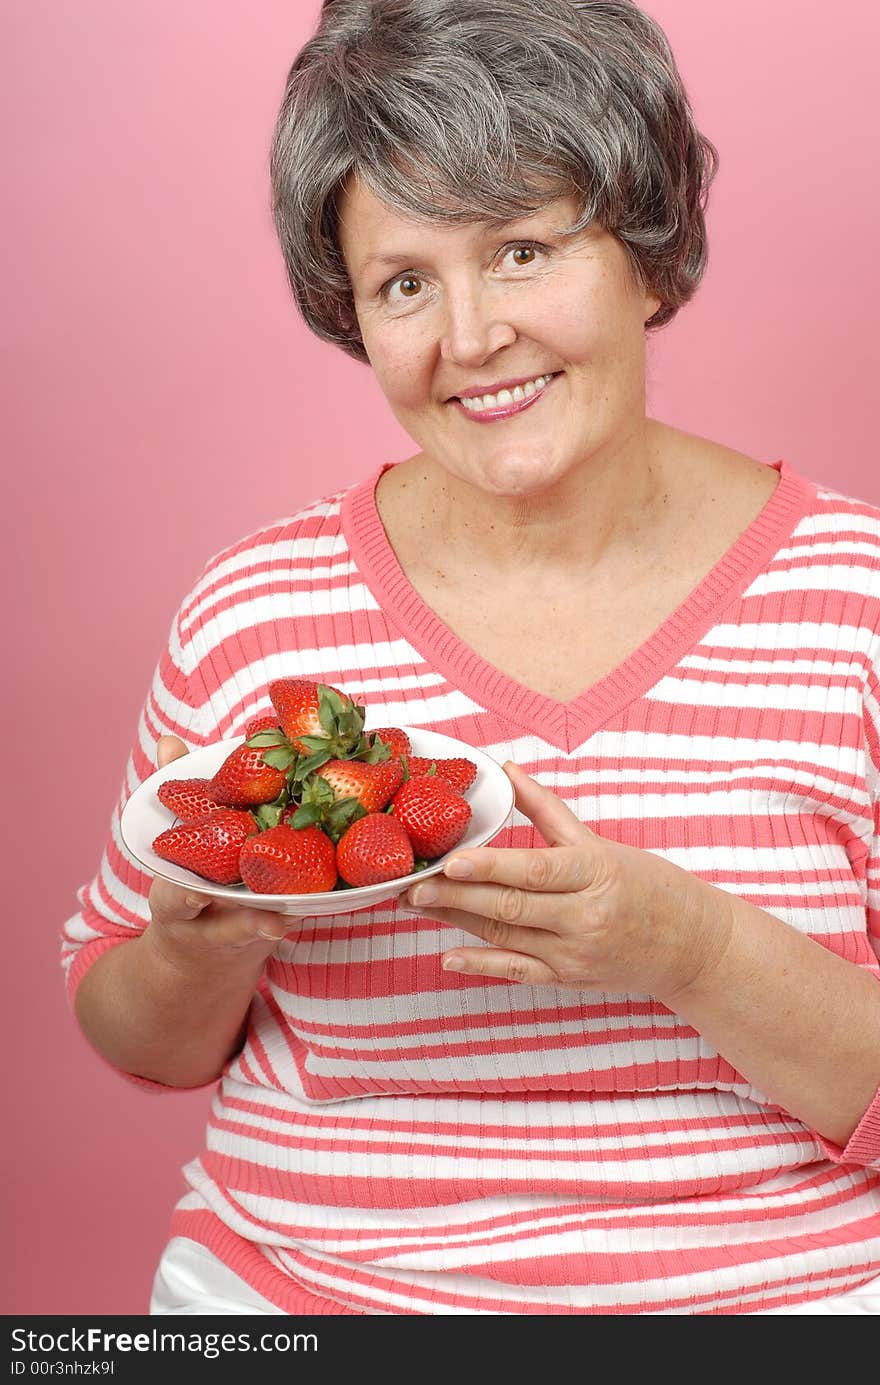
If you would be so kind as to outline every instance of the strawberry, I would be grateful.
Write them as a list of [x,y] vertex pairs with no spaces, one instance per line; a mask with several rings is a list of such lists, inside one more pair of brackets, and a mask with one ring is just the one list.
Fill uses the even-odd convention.
[[189,823],[216,811],[223,806],[217,802],[210,790],[211,780],[198,778],[186,780],[167,780],[158,788],[157,795],[161,803],[184,823]]
[[277,714],[271,713],[267,713],[252,717],[246,724],[244,732],[245,739],[249,740],[257,732],[279,730]]
[[376,765],[354,760],[332,760],[316,770],[314,775],[331,785],[336,801],[352,797],[369,813],[376,813],[385,807],[404,780],[404,770],[400,760],[393,759]]
[[377,884],[412,873],[414,868],[414,849],[400,820],[383,812],[376,812],[359,819],[350,826],[341,838],[337,847],[337,863],[339,874],[346,883],[355,887]]
[[253,891],[264,894],[305,894],[332,891],[337,882],[336,849],[326,834],[317,825],[298,829],[284,823],[280,823],[247,840],[240,852],[240,867],[242,880]]
[[239,867],[239,854],[245,841],[251,836],[258,834],[258,827],[252,815],[245,811],[224,809],[212,813],[194,822],[175,826],[159,834],[153,842],[153,849],[158,856],[216,883],[227,885],[239,883],[242,878]]
[[474,783],[477,773],[477,767],[475,763],[465,758],[435,759],[407,755],[406,762],[410,776],[429,773],[433,764],[437,777],[444,780],[462,793]]
[[231,752],[221,765],[210,782],[210,791],[216,801],[231,806],[258,805],[275,801],[288,784],[284,771],[267,763],[262,749],[244,743]]
[[365,710],[337,689],[324,684],[290,678],[275,680],[269,684],[269,693],[282,730],[297,754],[309,757],[326,752],[325,760],[344,755],[356,748],[362,737]]
[[394,814],[403,825],[418,856],[428,859],[434,859],[447,853],[460,841],[473,814],[470,805],[457,790],[436,775],[416,775],[406,781],[393,797],[388,812]]
[[356,760],[330,760],[316,769],[306,777],[298,804],[284,810],[281,820],[299,828],[318,823],[335,844],[353,822],[367,814],[380,811],[403,782],[404,772],[401,760],[390,760],[377,764]]
[[391,727],[368,732],[367,739],[372,748],[378,739],[389,748],[391,758],[398,758],[404,754],[408,754],[411,750],[411,744],[408,736],[401,728]]

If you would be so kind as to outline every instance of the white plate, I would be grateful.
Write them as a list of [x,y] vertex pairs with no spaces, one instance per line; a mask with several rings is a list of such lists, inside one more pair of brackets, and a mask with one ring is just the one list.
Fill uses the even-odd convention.
[[[394,880],[370,886],[299,895],[257,894],[243,885],[221,886],[161,858],[151,849],[154,839],[178,820],[158,799],[157,790],[163,782],[173,779],[210,778],[244,738],[240,737],[197,749],[161,768],[138,786],[125,805],[121,819],[122,840],[130,855],[151,874],[217,899],[234,901],[274,912],[304,917],[351,913],[399,896],[415,881],[441,872],[448,855],[430,862],[426,869]],[[510,819],[514,803],[514,787],[500,765],[485,752],[453,738],[416,727],[402,727],[409,737],[413,756],[447,759],[465,757],[477,764],[477,777],[464,796],[472,808],[471,823],[455,850],[482,846],[496,836]]]

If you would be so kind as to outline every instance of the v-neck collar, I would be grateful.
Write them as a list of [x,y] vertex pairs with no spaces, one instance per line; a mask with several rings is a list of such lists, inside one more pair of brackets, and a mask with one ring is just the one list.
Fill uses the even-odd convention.
[[388,539],[376,504],[376,488],[383,474],[397,463],[385,463],[371,476],[345,493],[341,511],[342,528],[353,558],[368,588],[387,616],[398,626],[410,644],[438,671],[482,707],[568,754],[585,742],[612,717],[657,683],[712,626],[722,611],[745,590],[808,511],[816,497],[816,487],[782,459],[771,464],[780,474],[780,481],[759,514],[680,605],[645,642],[613,670],[568,702],[561,702],[529,688],[503,673],[462,642],[424,601],[407,578]]

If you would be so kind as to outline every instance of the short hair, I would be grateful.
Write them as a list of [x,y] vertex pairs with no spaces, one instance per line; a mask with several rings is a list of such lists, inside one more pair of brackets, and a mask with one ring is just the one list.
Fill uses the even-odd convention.
[[352,174],[388,205],[413,218],[451,223],[512,219],[574,194],[580,211],[570,235],[597,221],[624,246],[635,281],[662,300],[647,329],[663,327],[694,294],[708,262],[704,207],[719,162],[716,148],[697,128],[672,50],[659,24],[627,0],[405,0],[325,0],[317,29],[292,62],[271,143],[272,214],[296,304],[312,332],[365,363],[368,359],[358,327],[352,288],[338,242],[338,204],[343,186]]

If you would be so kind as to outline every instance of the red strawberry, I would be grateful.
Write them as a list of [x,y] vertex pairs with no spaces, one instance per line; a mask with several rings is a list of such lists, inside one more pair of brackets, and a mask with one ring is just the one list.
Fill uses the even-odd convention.
[[258,805],[273,802],[287,785],[285,772],[266,763],[262,749],[252,747],[245,743],[235,748],[224,761],[210,782],[210,791],[218,802],[231,806]]
[[368,741],[372,747],[377,739],[382,741],[389,749],[391,758],[396,758],[411,751],[411,744],[408,736],[402,729],[394,727],[380,729],[366,733]]
[[402,823],[383,811],[360,818],[350,826],[341,838],[337,847],[337,863],[340,876],[348,884],[355,887],[376,884],[410,874],[414,868],[414,855],[412,845]]
[[223,809],[194,822],[173,827],[158,835],[152,845],[157,855],[213,882],[228,885],[239,883],[242,878],[239,867],[239,855],[243,845],[250,836],[258,834],[258,826],[249,812]]
[[394,759],[378,764],[371,764],[355,760],[332,760],[316,770],[315,775],[329,784],[337,801],[347,798],[356,799],[368,813],[376,813],[385,807],[404,780],[404,770],[400,760]]
[[259,732],[275,730],[279,729],[277,715],[273,713],[266,713],[251,718],[246,724],[244,732],[244,736],[246,740]]
[[283,823],[259,833],[247,841],[241,849],[240,864],[242,880],[254,892],[265,894],[308,894],[333,890],[337,882],[336,849],[325,833],[315,826],[298,829]]
[[472,815],[471,806],[456,789],[435,775],[418,775],[405,782],[393,797],[389,811],[397,817],[405,828],[416,854],[427,859],[434,859],[447,853],[459,842],[464,835]]
[[269,693],[282,730],[297,753],[310,758],[322,753],[325,760],[345,755],[357,747],[362,737],[365,711],[344,694],[331,686],[310,681],[286,678],[269,683]]
[[219,810],[223,805],[218,804],[210,789],[211,780],[199,778],[186,780],[168,780],[158,787],[157,795],[161,803],[183,822],[190,823]]
[[477,767],[475,763],[465,758],[437,759],[407,756],[406,762],[411,776],[428,773],[433,764],[436,768],[436,776],[444,780],[462,793],[474,783],[477,773]]

